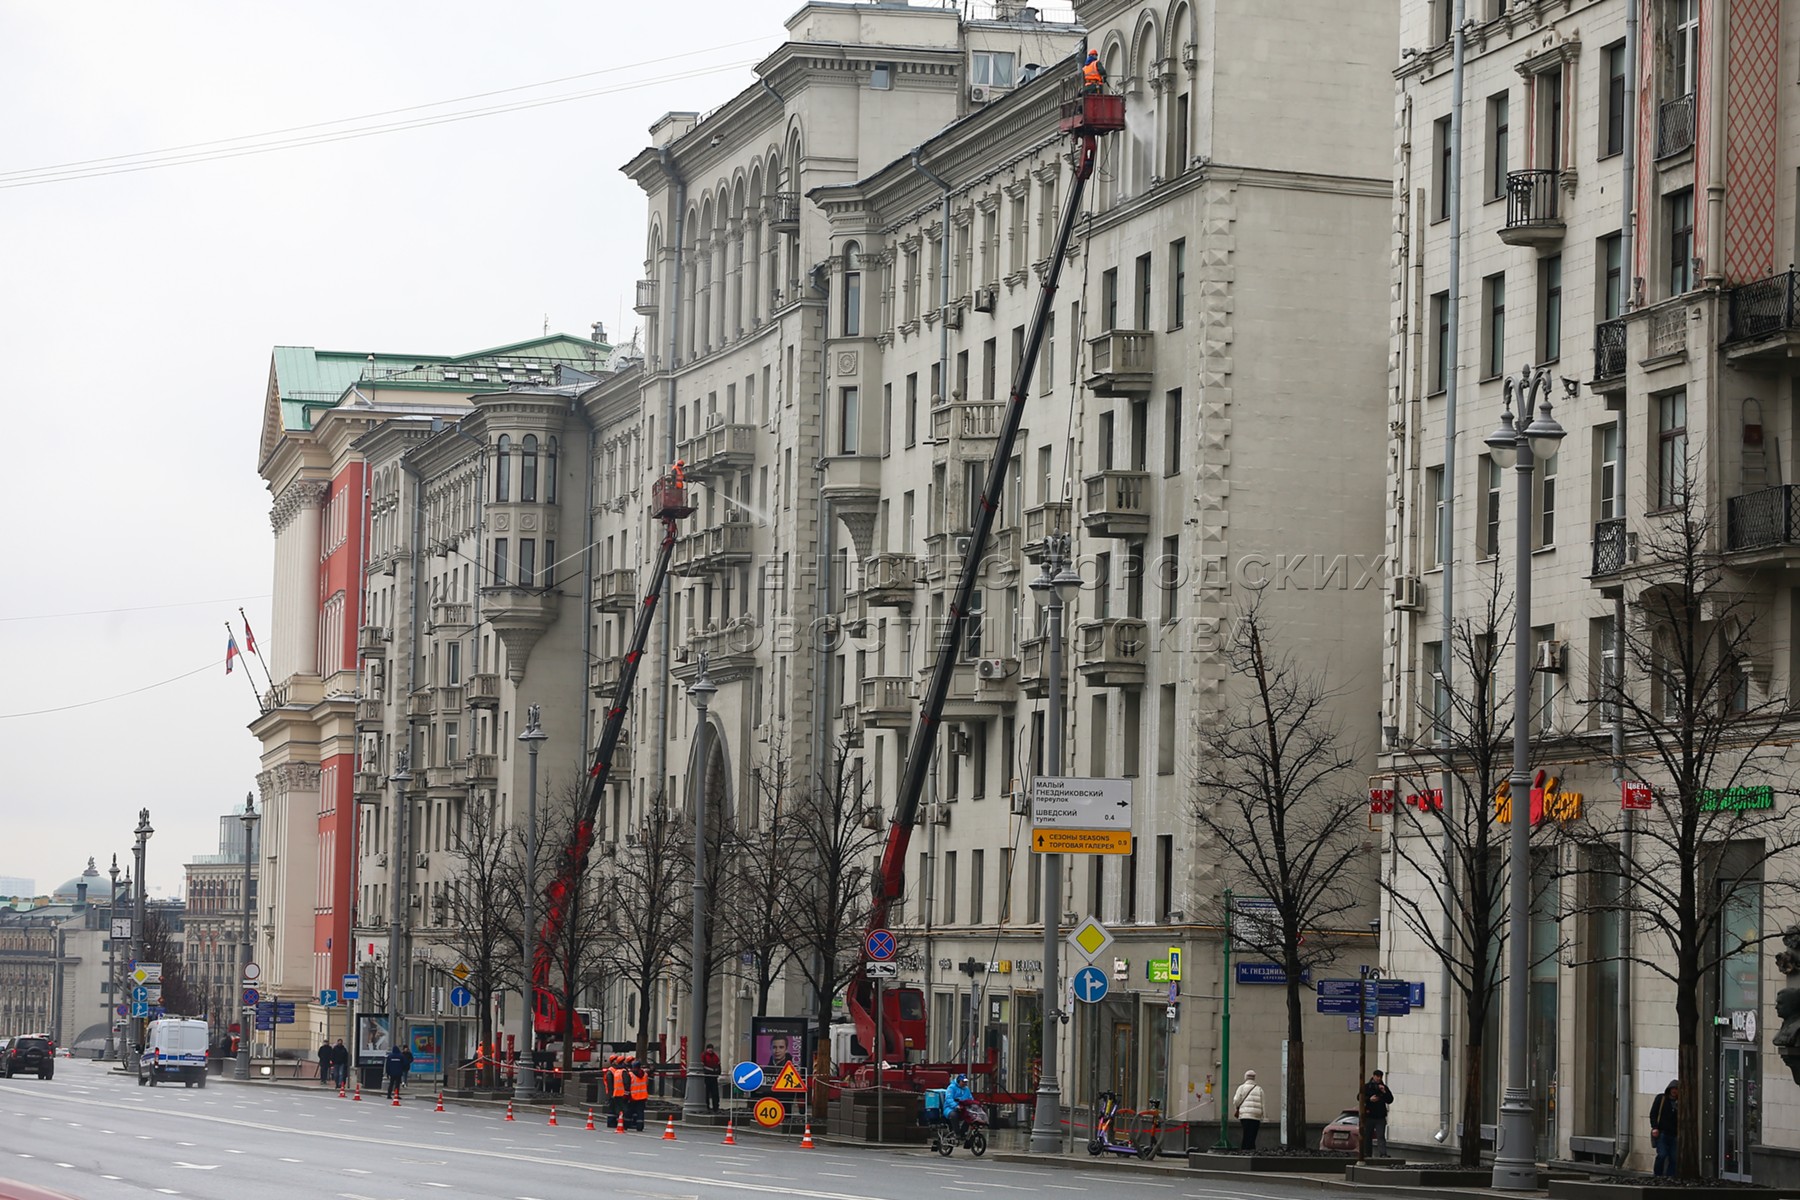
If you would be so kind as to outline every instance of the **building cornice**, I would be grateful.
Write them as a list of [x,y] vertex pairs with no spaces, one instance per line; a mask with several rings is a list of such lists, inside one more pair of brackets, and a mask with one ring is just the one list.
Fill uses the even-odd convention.
[[328,481],[303,478],[293,481],[277,495],[271,508],[270,521],[274,532],[278,537],[293,519],[308,508],[317,509],[328,489]]

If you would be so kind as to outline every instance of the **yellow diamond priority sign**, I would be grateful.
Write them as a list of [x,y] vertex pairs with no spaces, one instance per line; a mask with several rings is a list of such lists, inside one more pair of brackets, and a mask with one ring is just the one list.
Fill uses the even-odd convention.
[[1090,962],[1102,953],[1114,940],[1109,931],[1094,918],[1088,917],[1065,940]]

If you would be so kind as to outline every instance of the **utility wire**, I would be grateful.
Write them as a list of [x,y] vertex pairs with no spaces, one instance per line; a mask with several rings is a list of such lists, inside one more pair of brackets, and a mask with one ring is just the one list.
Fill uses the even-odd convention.
[[182,608],[269,598],[269,593],[237,596],[213,600],[132,606],[94,610],[83,610],[7,616],[0,616],[0,623],[39,620],[59,619],[86,616],[103,615]]
[[208,670],[217,669],[218,661],[210,661],[204,665],[165,680],[120,693],[66,705],[27,711],[0,714],[0,720],[5,720],[70,711],[136,695],[168,685]]

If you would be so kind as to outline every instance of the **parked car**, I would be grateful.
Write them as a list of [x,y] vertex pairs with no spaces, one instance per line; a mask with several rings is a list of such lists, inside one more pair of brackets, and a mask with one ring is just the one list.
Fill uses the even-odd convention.
[[1359,1114],[1357,1109],[1346,1109],[1323,1129],[1319,1147],[1321,1151],[1355,1152],[1359,1149],[1360,1141]]
[[22,1035],[13,1038],[5,1051],[3,1075],[9,1079],[20,1073],[34,1073],[44,1080],[53,1079],[55,1046],[50,1037],[38,1035]]
[[56,1053],[56,1057],[70,1059],[74,1057],[72,1048],[67,1047],[58,1047]]
[[149,1022],[146,1048],[138,1061],[138,1084],[155,1086],[159,1081],[179,1080],[187,1087],[206,1087],[208,1050],[210,1039],[207,1023],[200,1019],[162,1018]]

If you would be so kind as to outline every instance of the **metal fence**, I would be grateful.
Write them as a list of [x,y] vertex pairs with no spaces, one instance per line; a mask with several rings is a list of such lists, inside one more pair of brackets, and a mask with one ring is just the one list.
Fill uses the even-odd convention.
[[1729,499],[1727,503],[1727,549],[1740,550],[1796,542],[1796,531],[1800,529],[1800,486],[1785,484],[1759,490]]
[[1507,178],[1507,210],[1506,227],[1511,228],[1559,224],[1559,171],[1552,169],[1530,169],[1510,172]]
[[1656,149],[1655,155],[1658,160],[1681,153],[1694,145],[1694,96],[1690,94],[1660,104],[1658,112]]
[[1593,575],[1598,577],[1616,574],[1623,570],[1627,562],[1627,536],[1626,523],[1623,518],[1611,518],[1597,522],[1594,527],[1593,538]]
[[1795,328],[1797,289],[1797,273],[1791,270],[1734,288],[1729,295],[1729,326],[1726,341],[1738,341],[1758,338]]
[[1596,324],[1594,350],[1594,374],[1596,379],[1607,379],[1623,375],[1626,367],[1627,327],[1623,317]]

